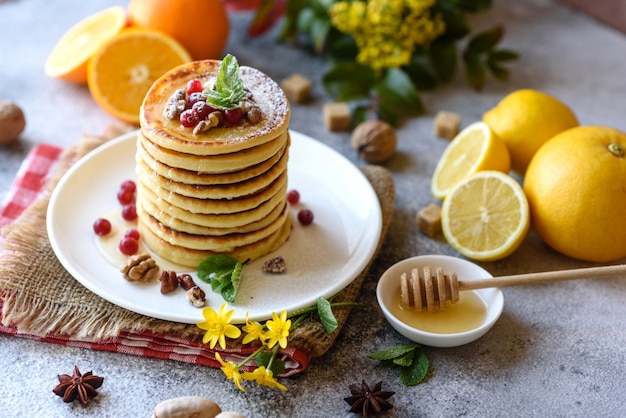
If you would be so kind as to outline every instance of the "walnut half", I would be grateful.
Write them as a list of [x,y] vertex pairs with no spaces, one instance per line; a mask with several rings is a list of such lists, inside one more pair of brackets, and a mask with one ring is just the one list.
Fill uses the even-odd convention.
[[352,146],[364,160],[370,163],[379,163],[388,159],[395,153],[397,141],[396,132],[392,126],[383,121],[377,120],[368,120],[358,125],[352,133],[351,144]]
[[153,279],[159,273],[159,268],[156,264],[155,260],[148,254],[139,254],[129,257],[127,263],[119,270],[124,274],[124,278],[132,282],[147,282]]

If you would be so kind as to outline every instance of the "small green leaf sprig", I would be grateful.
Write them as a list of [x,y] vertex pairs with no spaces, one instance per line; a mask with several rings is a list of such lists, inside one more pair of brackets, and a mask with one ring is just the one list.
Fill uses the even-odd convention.
[[407,387],[416,385],[422,382],[425,378],[428,372],[430,364],[428,359],[421,345],[401,345],[382,350],[368,355],[369,358],[382,361],[384,365],[400,370],[400,381]]
[[[234,314],[234,310],[228,310],[225,302],[217,311],[211,307],[203,308],[202,313],[204,320],[195,324],[201,329],[205,330],[202,341],[212,349],[218,344],[224,351],[227,347],[226,339],[238,339],[243,335],[241,342],[244,345],[253,343],[260,345],[253,353],[243,360],[235,362],[222,358],[219,352],[215,352],[215,358],[221,364],[220,368],[228,379],[233,381],[240,390],[245,391],[242,381],[254,381],[261,385],[286,391],[286,387],[277,381],[275,377],[285,371],[285,362],[277,356],[279,348],[287,348],[289,334],[307,321],[318,319],[327,333],[333,333],[339,326],[332,308],[362,306],[361,304],[350,302],[332,302],[336,296],[329,300],[323,297],[317,298],[315,305],[295,311],[290,314],[283,310],[280,314],[272,312],[272,318],[264,323],[249,320],[246,313],[246,323],[242,326],[237,326],[230,323]],[[204,260],[198,267],[198,277],[202,280],[210,283],[213,290],[221,295],[226,301],[234,302],[244,266],[234,258],[224,255],[215,255]],[[257,366],[253,371],[241,371],[247,365]]]
[[214,88],[205,89],[202,94],[207,97],[207,103],[213,107],[220,110],[230,110],[239,108],[245,92],[237,59],[232,54],[227,54],[223,59],[220,65],[217,75]]

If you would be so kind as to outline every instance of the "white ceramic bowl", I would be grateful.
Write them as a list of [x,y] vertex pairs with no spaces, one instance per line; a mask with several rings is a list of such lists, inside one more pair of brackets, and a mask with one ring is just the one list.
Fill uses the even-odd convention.
[[493,278],[488,272],[479,266],[464,259],[441,255],[426,255],[405,259],[391,266],[380,278],[377,287],[377,296],[378,302],[386,318],[393,328],[408,339],[421,344],[434,347],[454,347],[469,343],[479,338],[489,331],[501,315],[503,308],[503,295],[501,290],[497,288],[492,288],[464,291],[465,292],[475,292],[485,304],[487,309],[486,316],[480,325],[470,330],[456,333],[439,333],[427,332],[406,324],[394,315],[391,307],[400,292],[400,277],[403,272],[410,273],[411,269],[429,266],[434,270],[438,266],[443,267],[445,273],[452,271],[456,273],[459,280],[466,280],[482,278]]

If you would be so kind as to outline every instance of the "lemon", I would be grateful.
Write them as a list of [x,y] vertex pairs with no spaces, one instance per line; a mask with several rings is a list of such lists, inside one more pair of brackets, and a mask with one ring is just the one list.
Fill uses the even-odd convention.
[[540,149],[530,163],[524,179],[524,187],[530,206],[532,223],[539,236],[553,249],[570,257],[593,262],[604,262],[616,260],[626,256],[626,217],[624,213],[626,206],[626,133],[608,127],[598,126],[582,126],[565,131],[553,138]]
[[457,184],[443,202],[441,216],[443,233],[449,244],[465,257],[481,261],[492,261],[501,259],[513,253],[523,241],[529,231],[530,221],[528,201],[520,184],[510,176],[502,172],[489,170],[477,173]]
[[478,121],[465,128],[451,141],[438,162],[431,180],[431,192],[437,199],[444,199],[453,187],[462,180],[477,172],[485,170],[495,170],[506,172],[510,171],[510,158],[509,153],[504,143],[496,137],[484,122]]
[[520,174],[524,173],[531,159],[540,147],[551,138],[561,132],[578,125],[578,120],[569,107],[558,99],[542,92],[530,89],[521,89],[513,92],[506,96],[493,108],[487,111],[483,116],[483,120],[490,128],[506,145],[510,153],[512,169]]

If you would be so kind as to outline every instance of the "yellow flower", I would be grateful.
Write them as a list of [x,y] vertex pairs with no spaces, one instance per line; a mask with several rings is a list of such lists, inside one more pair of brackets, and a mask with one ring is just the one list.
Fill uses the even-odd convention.
[[240,390],[245,392],[245,389],[242,387],[241,382],[242,375],[239,371],[239,367],[236,363],[228,362],[223,361],[219,353],[216,352],[215,355],[216,358],[222,366],[221,369],[227,378],[233,380],[236,385]]
[[202,340],[205,345],[208,341],[210,344],[210,348],[213,349],[218,341],[221,348],[224,349],[226,348],[225,336],[232,339],[237,338],[241,335],[241,331],[238,327],[228,324],[234,314],[234,310],[226,311],[227,304],[225,303],[220,306],[218,313],[211,307],[203,308],[202,313],[205,321],[196,324],[198,327],[206,331]]
[[277,388],[284,391],[287,391],[287,387],[279,383],[274,379],[273,374],[271,370],[265,368],[265,366],[261,366],[252,372],[243,372],[243,378],[247,380],[255,380],[257,384],[266,386],[272,388]]
[[353,36],[359,50],[357,61],[376,70],[399,67],[409,63],[418,45],[427,45],[444,32],[445,26],[440,16],[432,16],[431,9],[436,0],[357,0],[352,2],[342,1],[334,3],[329,10],[331,22],[335,28],[342,32]]
[[289,334],[289,330],[291,325],[291,320],[287,320],[287,313],[284,309],[281,313],[280,317],[274,312],[272,312],[272,320],[266,321],[267,330],[265,335],[268,340],[267,344],[268,348],[272,348],[277,343],[279,343],[280,347],[284,349],[287,345],[287,338]]
[[256,321],[250,322],[248,318],[248,312],[246,312],[246,325],[242,329],[246,334],[242,342],[244,345],[249,343],[258,339],[263,343],[265,342],[266,338],[264,334],[264,329],[263,325]]

